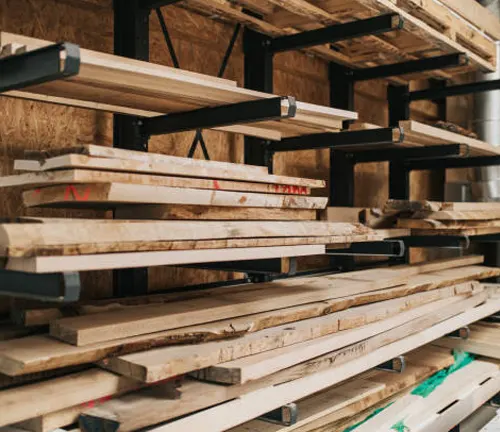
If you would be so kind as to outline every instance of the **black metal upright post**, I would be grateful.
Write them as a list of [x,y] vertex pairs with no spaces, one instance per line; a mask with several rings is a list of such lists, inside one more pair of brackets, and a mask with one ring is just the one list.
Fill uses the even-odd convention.
[[[389,85],[388,90],[389,127],[394,127],[398,126],[400,121],[409,120],[410,116],[410,102],[408,97],[409,91],[409,86],[397,86]],[[409,199],[410,191],[410,173],[405,167],[403,161],[393,160],[389,162],[389,199]]]
[[[121,56],[142,60],[149,61],[149,21],[150,9],[141,7],[141,0],[114,0],[114,53]],[[114,114],[113,147],[131,150],[148,151],[148,140],[140,135],[138,125],[139,119],[131,116]],[[148,290],[148,272],[147,268],[117,270],[113,272],[114,290],[114,295],[120,297],[146,294]]]
[[[243,38],[244,60],[244,79],[246,88],[269,93],[273,93],[273,55],[268,49],[271,38],[255,31],[245,28]],[[249,137],[245,137],[245,141],[244,160],[246,164],[265,166],[269,166],[269,171],[272,172],[272,161],[266,149],[267,141],[259,138]]]
[[[350,154],[345,151],[330,149],[330,206],[350,207],[354,206],[354,178],[355,164]],[[350,110],[354,110],[354,82],[350,70],[340,65],[334,63],[330,63],[329,68],[330,92],[330,106],[341,109]]]

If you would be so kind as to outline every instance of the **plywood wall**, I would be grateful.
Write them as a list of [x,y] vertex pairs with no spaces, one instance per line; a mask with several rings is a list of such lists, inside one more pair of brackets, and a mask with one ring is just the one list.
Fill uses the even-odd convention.
[[[77,143],[94,143],[102,145],[112,145],[112,123],[110,114],[11,99],[0,97],[0,175],[12,174],[13,159],[21,156],[26,149],[38,149],[73,145]],[[112,0],[0,0],[0,30],[56,41],[65,40],[77,43],[86,48],[112,53],[113,22]],[[164,8],[165,17],[182,68],[212,75],[216,74],[233,30],[232,26],[220,23],[176,7]],[[275,93],[290,94],[303,101],[329,105],[329,87],[326,62],[300,53],[279,54],[275,60]],[[275,164],[277,173],[329,179],[329,159],[327,151],[309,151],[278,155]],[[368,164],[359,166],[356,172],[357,206],[381,205],[387,198],[387,167],[383,164]],[[387,125],[387,112],[385,101],[386,88],[383,82],[360,83],[356,97],[356,107],[362,120],[380,125]],[[167,268],[156,268],[149,273],[152,290],[220,280],[231,276],[224,273]],[[239,136],[207,131],[205,137],[212,160],[243,162],[243,139]],[[150,141],[150,151],[182,156],[187,155],[194,133],[185,133],[163,137],[156,137]],[[151,14],[151,62],[168,65],[172,64],[155,14]],[[84,275],[86,297],[110,296],[111,292],[111,280],[109,271]],[[16,216],[26,214],[21,204],[19,191],[1,191],[0,212],[3,216]],[[243,85],[243,57],[240,37],[231,58],[225,76]],[[107,217],[104,213],[36,210],[36,214],[87,217]],[[414,196],[423,197],[430,192],[433,180],[426,175],[420,175]],[[432,119],[436,112],[432,104],[416,107],[415,119]],[[198,149],[195,157],[203,157]]]

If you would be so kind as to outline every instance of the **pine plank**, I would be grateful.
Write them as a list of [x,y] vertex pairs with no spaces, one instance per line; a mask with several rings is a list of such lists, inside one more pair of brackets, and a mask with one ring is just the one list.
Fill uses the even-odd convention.
[[68,154],[42,160],[15,160],[14,169],[21,171],[41,172],[65,169],[76,169],[127,172],[125,173],[168,175],[202,178],[247,181],[252,182],[318,188],[325,188],[325,182],[321,180],[306,179],[274,175],[264,173],[259,170],[247,170],[245,165],[217,162],[208,162],[203,161],[193,164],[194,159],[171,156],[164,157],[174,158],[170,161],[162,159],[158,161],[154,159],[150,160],[122,159],[86,156],[81,154]]
[[26,188],[41,187],[53,185],[67,185],[91,183],[113,183],[136,184],[152,186],[164,186],[168,187],[234,191],[243,191],[276,194],[305,195],[310,195],[310,187],[238,181],[182,177],[176,177],[119,172],[78,169],[52,171],[30,172],[22,174],[0,177],[0,187],[19,187]]
[[16,424],[15,426],[25,431],[36,432],[52,432],[64,427],[78,423],[78,418],[81,413],[98,402],[91,401],[89,403],[78,405],[58,411],[53,412],[37,417],[32,418]]
[[397,226],[403,228],[419,229],[430,230],[428,229],[442,230],[453,229],[451,230],[469,229],[478,228],[476,229],[491,228],[496,228],[500,227],[500,220],[465,221],[441,221],[430,219],[398,219]]
[[262,259],[297,257],[304,256],[323,255],[326,249],[324,245],[299,245],[295,246],[278,246],[238,248],[166,251],[130,252],[64,256],[48,256],[21,258],[9,258],[4,268],[9,270],[41,274],[59,272],[104,270],[143,267],[146,262],[149,266],[180,265],[214,262],[239,261]]
[[280,237],[315,237],[361,235],[374,233],[369,229],[360,225],[318,222],[279,222],[223,221],[139,221],[135,222],[123,221],[95,220],[73,220],[69,219],[66,223],[26,223],[18,224],[14,223],[0,224],[0,253],[8,254],[9,248],[15,248],[17,253],[23,251],[26,255],[38,247],[53,246],[96,244],[95,239],[99,239],[99,244],[122,242],[153,242],[176,240],[189,240],[242,239]]
[[476,221],[500,219],[500,210],[488,210],[484,211],[480,210],[474,211],[431,211],[427,212],[425,211],[413,213],[412,217],[416,219],[428,219],[437,220],[445,222],[452,221]]
[[89,370],[50,380],[11,389],[0,392],[0,406],[9,408],[3,409],[0,418],[0,426],[4,426],[56,411],[71,407],[85,402],[138,389],[140,385],[135,381],[101,370],[94,368]]
[[[382,302],[379,306],[386,312],[366,319],[365,315],[370,313],[371,306],[363,306],[327,316],[299,322],[293,325],[287,325],[245,336],[235,341],[217,342],[191,347],[169,347],[111,358],[100,363],[107,369],[147,383],[155,382],[206,367],[220,364],[194,375],[207,380],[233,384],[242,383],[259,378],[300,362],[295,360],[283,361],[283,354],[276,358],[277,352],[292,355],[301,350],[306,359],[323,354],[325,349],[333,350],[388,330],[413,318],[437,309],[456,300],[455,287],[451,287],[417,295],[402,300],[409,302],[406,306],[399,300]],[[356,323],[350,327],[342,326],[345,319],[353,319],[354,314]],[[338,331],[362,326],[366,326],[352,331],[343,331],[337,335],[327,336]],[[414,309],[414,313],[402,313]],[[378,322],[378,325],[365,325]],[[271,363],[270,367],[262,366]],[[302,336],[305,330],[307,335]]]
[[115,212],[115,217],[119,219],[152,220],[244,220],[248,221],[257,220],[304,221],[317,219],[317,211],[305,209],[266,208],[228,207],[205,206],[183,205],[146,205],[130,205],[118,207]]
[[40,206],[49,207],[96,207],[113,208],[125,204],[177,204],[240,207],[286,208],[309,209],[321,209],[326,207],[328,199],[320,197],[311,197],[295,195],[263,194],[257,193],[213,190],[193,189],[118,183],[102,183],[98,184],[87,184],[48,186],[40,189],[28,190],[22,194],[24,204],[27,208]]
[[500,233],[500,227],[490,227],[488,228],[469,228],[447,229],[412,229],[412,235],[419,236],[439,236],[443,235],[458,236],[476,236],[494,234]]
[[402,211],[409,212],[420,212],[425,211],[429,212],[452,211],[464,212],[481,211],[500,211],[500,203],[492,202],[445,202],[425,201],[389,200],[385,205],[384,212]]
[[[312,375],[297,374],[279,386],[272,385],[277,375],[283,380],[285,376],[282,372],[266,379],[267,387],[258,389],[255,383],[253,391],[245,394],[231,401],[152,429],[156,432],[167,432],[179,430],[204,430],[204,432],[214,432],[234,427],[273,409],[283,405],[303,398],[326,388],[377,365],[386,360],[422,345],[435,338],[444,331],[449,332],[449,328],[470,320],[473,316],[482,315],[492,308],[498,307],[498,304],[485,306],[473,309],[474,313],[470,310],[398,341],[391,343],[350,361],[334,366],[330,364],[317,373],[307,372]],[[101,417],[105,411],[105,404],[98,412]],[[118,424],[116,416],[113,423]]]

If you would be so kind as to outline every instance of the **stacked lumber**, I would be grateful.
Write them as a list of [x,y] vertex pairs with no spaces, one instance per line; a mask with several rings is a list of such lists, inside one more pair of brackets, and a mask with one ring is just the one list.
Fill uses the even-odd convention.
[[[449,260],[287,280],[174,294],[160,294],[137,298],[81,303],[70,308],[17,306],[16,323],[30,329],[49,332],[0,341],[0,372],[7,382],[0,394],[1,415],[0,426],[10,425],[37,432],[51,430],[78,422],[83,431],[98,430],[132,431],[166,422],[154,430],[161,431],[202,430],[206,432],[230,429],[290,402],[301,400],[319,392],[335,392],[331,387],[397,356],[412,351],[463,326],[500,311],[500,299],[496,291],[479,284],[479,280],[499,275],[500,269],[481,266],[483,257],[471,256]],[[342,391],[344,412],[352,413],[352,403],[369,404],[364,398],[372,394],[374,400],[387,397],[450,364],[450,356],[437,347],[409,354],[409,373],[385,387],[374,383],[370,391],[354,383],[352,397]],[[313,418],[334,420],[335,404],[329,409],[325,399]],[[372,372],[358,378],[369,382]]]
[[[4,94],[9,96],[138,116],[143,117],[153,117],[165,114],[189,111],[201,108],[274,98],[278,96],[237,87],[236,82],[164,66],[85,49],[80,49],[80,70],[78,75],[60,80],[28,87],[20,91],[9,91]],[[243,134],[273,140],[279,140],[283,137],[303,135],[324,132],[336,132],[342,129],[343,120],[357,120],[357,114],[353,112],[301,102],[296,102],[296,114],[292,117],[251,123],[246,123],[221,127],[216,129],[223,131]],[[5,55],[22,53],[52,44],[52,42],[4,32],[0,32],[0,50]],[[289,102],[285,99],[282,103],[282,110],[284,114],[289,112]]]
[[328,198],[311,196],[312,190],[325,187],[325,181],[267,174],[264,167],[192,159],[109,148],[93,145],[79,147],[27,153],[25,159],[15,161],[15,169],[26,172],[0,178],[0,188],[22,188],[23,203],[28,207],[56,207],[94,209],[114,209],[117,220],[22,218],[14,222],[0,224],[0,248],[2,255],[8,259],[4,264],[5,269],[39,273],[124,268],[141,266],[170,265],[288,257],[324,254],[326,244],[344,248],[354,242],[379,241],[391,236],[390,232],[377,232],[360,224],[317,222],[317,211],[326,207]]
[[[431,0],[372,0],[368,1],[358,0],[321,2],[305,0],[264,0],[237,0],[236,4],[245,9],[234,8],[234,2],[226,0],[209,1],[205,0],[187,0],[179,5],[205,15],[215,16],[224,21],[239,22],[255,30],[273,37],[287,36],[336,24],[365,19],[389,13],[398,13],[404,20],[404,28],[386,34],[372,35],[334,43],[334,50],[327,46],[316,46],[304,48],[309,52],[334,62],[355,68],[364,68],[408,61],[459,52],[466,54],[469,60],[459,67],[434,72],[409,75],[408,79],[436,76],[443,78],[477,68],[492,71],[496,68],[496,54],[494,40],[498,40],[499,34],[495,32],[496,25],[490,15],[483,21],[482,16],[487,14],[484,8],[469,0],[459,7],[467,12],[457,14],[452,10],[458,6],[449,5],[452,1],[444,3]],[[473,23],[469,18],[469,3],[476,13]],[[478,26],[493,28],[487,35]],[[263,18],[257,18],[246,10],[256,13]]]
[[397,227],[411,229],[412,235],[458,235],[471,236],[493,234],[500,233],[500,203],[488,202],[441,202],[419,201],[389,200],[384,207],[384,214],[397,216]]
[[[399,148],[422,147],[456,144],[460,144],[464,147],[463,154],[473,156],[496,155],[500,154],[498,148],[488,143],[466,135],[412,120],[399,122],[400,134],[395,137],[394,144],[388,144],[386,148]],[[350,126],[349,130],[367,130],[378,129],[379,126],[367,123],[356,123]],[[361,151],[367,148],[366,146],[355,146],[354,150]]]

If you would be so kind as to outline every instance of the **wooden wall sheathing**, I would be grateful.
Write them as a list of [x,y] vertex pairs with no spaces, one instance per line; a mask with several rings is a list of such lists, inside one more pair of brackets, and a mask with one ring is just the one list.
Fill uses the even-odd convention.
[[[0,175],[12,174],[13,161],[27,150],[38,150],[85,143],[92,143],[108,146],[112,144],[112,115],[93,111],[0,97]],[[0,30],[50,40],[65,40],[79,44],[85,48],[112,53],[113,19],[112,0],[0,0]],[[168,7],[163,10],[181,66],[186,69],[215,76],[233,30],[232,25],[201,16],[179,7]],[[275,93],[293,95],[305,102],[329,105],[329,89],[327,61],[298,52],[278,54],[275,59]],[[276,157],[276,174],[329,179],[329,154],[327,150],[283,153]],[[356,206],[381,206],[388,197],[387,167],[384,163],[358,165],[356,172]],[[387,125],[386,83],[379,81],[358,83],[355,103],[361,121],[382,125]],[[150,284],[153,290],[222,280],[228,277],[227,273],[171,268],[151,269]],[[205,131],[204,135],[212,160],[243,162],[243,137],[211,131]],[[102,212],[80,212],[61,210],[26,210],[22,208],[20,190],[2,190],[0,214],[4,216],[37,215],[88,217],[106,217]],[[186,157],[194,132],[179,134],[155,137],[150,142],[150,151]],[[84,296],[88,298],[112,295],[110,272],[95,272],[84,275]],[[171,61],[155,14],[151,14],[151,61],[171,66]],[[225,76],[243,86],[243,65],[242,42],[239,38]],[[413,183],[412,198],[425,198],[434,186],[431,175],[419,174],[418,183]],[[433,119],[437,110],[432,103],[425,102],[413,105],[412,118],[420,121]],[[5,310],[8,301],[0,301],[0,310]],[[195,157],[202,158],[199,148]]]

